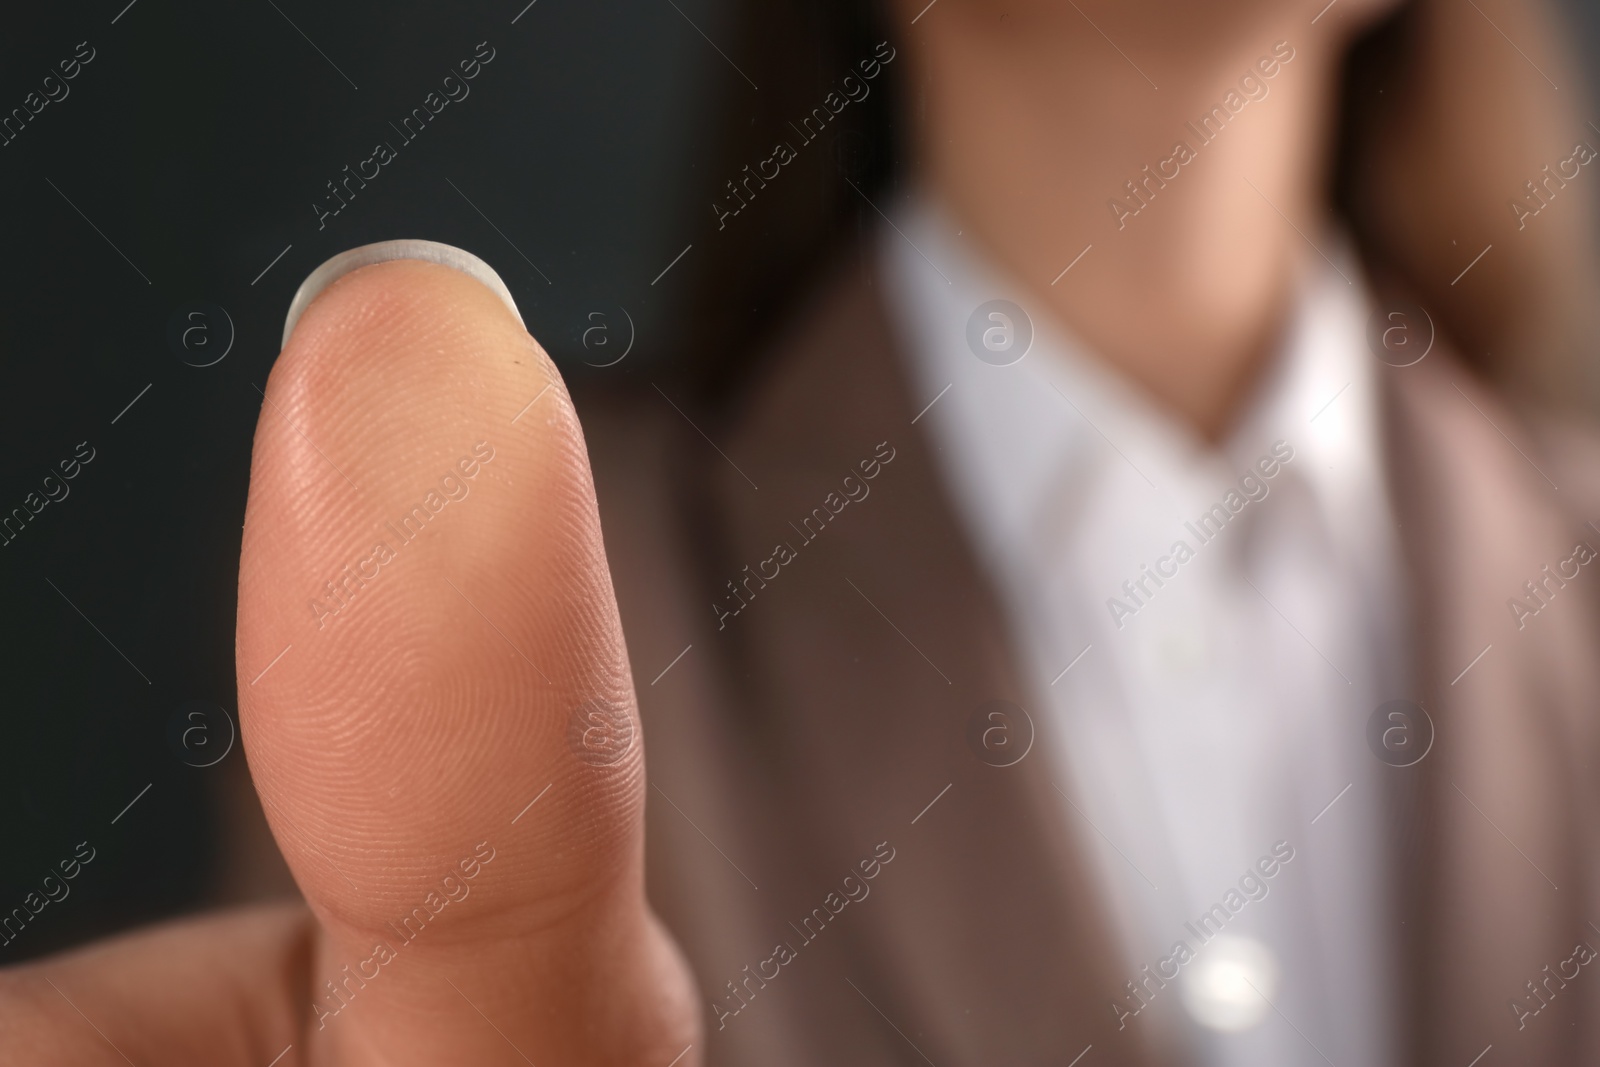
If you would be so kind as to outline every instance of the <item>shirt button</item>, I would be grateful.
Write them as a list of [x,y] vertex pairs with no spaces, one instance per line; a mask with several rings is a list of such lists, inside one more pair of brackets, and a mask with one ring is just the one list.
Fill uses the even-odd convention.
[[1277,993],[1278,967],[1273,953],[1261,942],[1249,937],[1223,934],[1215,937],[1200,948],[1194,961],[1186,967],[1180,993],[1185,1009],[1196,1022],[1210,1029],[1229,1033],[1247,1031],[1259,1024],[1271,1010],[1270,999]]
[[1163,627],[1153,627],[1144,644],[1143,657],[1146,669],[1159,677],[1176,680],[1188,680],[1197,678],[1213,669],[1212,640],[1203,621],[1185,618],[1184,622],[1194,624]]

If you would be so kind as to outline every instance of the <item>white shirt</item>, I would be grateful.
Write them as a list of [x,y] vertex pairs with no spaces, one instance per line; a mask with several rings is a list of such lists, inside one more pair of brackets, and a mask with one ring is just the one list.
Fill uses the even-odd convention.
[[[1406,696],[1405,588],[1380,454],[1375,360],[1365,346],[1368,297],[1347,254],[1336,269],[1310,255],[1291,327],[1246,413],[1220,448],[1206,443],[1081,347],[1032,294],[1003,277],[929,200],[916,200],[882,231],[888,301],[921,415],[974,548],[997,589],[1037,701],[1029,710],[1069,820],[1091,858],[1123,945],[1128,981],[1143,983],[1144,996],[1107,988],[1104,1007],[1177,1061],[1231,1067],[1375,1067],[1394,1062],[1393,972],[1397,925],[1390,910],[1379,783],[1386,768],[1366,746],[1366,720],[1382,701]],[[1024,307],[1034,335],[1024,359],[1001,367],[1017,350],[980,359],[968,339],[973,310],[997,297]],[[1007,320],[981,318],[981,329],[1003,347]],[[1195,922],[1217,904],[1225,910],[1202,929]],[[1094,270],[1092,249],[1073,270]]]

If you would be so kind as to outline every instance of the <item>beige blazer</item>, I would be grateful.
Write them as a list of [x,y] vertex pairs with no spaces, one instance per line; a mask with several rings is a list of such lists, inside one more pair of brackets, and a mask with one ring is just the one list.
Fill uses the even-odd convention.
[[[966,741],[973,709],[995,697],[1032,705],[1003,617],[963,538],[914,415],[927,398],[912,398],[871,271],[851,270],[825,286],[749,388],[717,414],[687,409],[694,426],[652,390],[633,400],[580,401],[647,740],[649,895],[689,955],[702,989],[710,1064],[1041,1064],[1089,1066],[1157,1063],[1137,1017],[1121,1029],[1111,1006],[1127,982],[1083,853],[1085,826],[1067,819],[1040,752],[1002,769],[980,762]],[[1403,1062],[1441,1067],[1493,1066],[1600,1064],[1600,965],[1577,963],[1579,943],[1600,948],[1596,701],[1600,694],[1600,565],[1585,566],[1521,629],[1507,602],[1583,542],[1600,549],[1600,449],[1579,432],[1529,428],[1438,346],[1417,366],[1383,369],[1386,439],[1417,619],[1416,693],[1437,727],[1433,750],[1415,767],[1388,770],[1396,900]]]

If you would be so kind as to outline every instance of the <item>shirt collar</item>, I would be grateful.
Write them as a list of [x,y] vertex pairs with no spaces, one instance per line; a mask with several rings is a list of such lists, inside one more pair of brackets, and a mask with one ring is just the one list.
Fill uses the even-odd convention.
[[[1331,544],[1346,560],[1359,560],[1376,547],[1385,510],[1375,367],[1364,342],[1370,302],[1354,257],[1337,237],[1321,243],[1335,258],[1312,257],[1300,277],[1295,305],[1276,352],[1241,416],[1220,446],[1206,442],[1091,353],[1029,293],[990,262],[934,200],[917,194],[881,233],[890,317],[902,339],[915,391],[929,407],[920,415],[940,453],[948,481],[980,550],[991,559],[1015,558],[1018,548],[1052,540],[1061,529],[1063,489],[1107,476],[1149,486],[1149,507],[1184,515],[1202,512],[1279,440],[1295,449],[1295,460],[1284,467],[1308,488]],[[1025,357],[1005,367],[983,360],[969,341],[969,321],[980,307],[1004,299],[1021,308],[1033,332]]]

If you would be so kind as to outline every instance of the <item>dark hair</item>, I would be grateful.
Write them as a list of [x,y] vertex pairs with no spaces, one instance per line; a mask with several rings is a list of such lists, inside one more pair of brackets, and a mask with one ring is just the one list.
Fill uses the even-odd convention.
[[870,0],[747,0],[736,5],[739,65],[761,88],[733,82],[725,95],[713,171],[719,180],[741,177],[743,168],[771,155],[774,139],[786,139],[798,152],[776,180],[759,190],[758,208],[727,220],[696,265],[698,274],[686,332],[697,350],[678,362],[708,403],[735,392],[755,369],[758,358],[832,259],[853,256],[864,266],[878,215],[872,205],[895,174],[902,147],[899,113],[899,62],[883,66],[864,101],[846,106],[814,140],[802,143],[794,127],[885,41],[894,37],[880,5]]
[[1591,99],[1561,43],[1560,13],[1547,0],[1496,8],[1493,24],[1481,11],[1447,7],[1445,0],[1413,0],[1355,44],[1346,57],[1333,201],[1351,229],[1376,287],[1402,290],[1428,308],[1465,361],[1520,400],[1600,413],[1600,381],[1590,339],[1600,332],[1600,261],[1596,247],[1596,181],[1572,183],[1559,192],[1560,216],[1533,221],[1526,212],[1540,204],[1533,191],[1548,167],[1568,158],[1588,132],[1573,101]]

